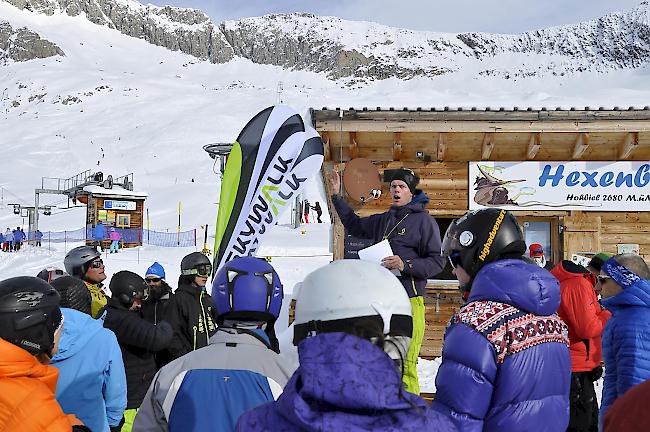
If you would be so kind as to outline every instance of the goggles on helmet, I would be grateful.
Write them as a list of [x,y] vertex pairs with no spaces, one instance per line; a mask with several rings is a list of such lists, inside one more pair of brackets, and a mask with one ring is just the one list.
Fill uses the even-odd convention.
[[183,275],[195,275],[201,277],[209,277],[212,273],[212,265],[208,263],[206,264],[202,264],[198,265],[191,269],[181,271]]

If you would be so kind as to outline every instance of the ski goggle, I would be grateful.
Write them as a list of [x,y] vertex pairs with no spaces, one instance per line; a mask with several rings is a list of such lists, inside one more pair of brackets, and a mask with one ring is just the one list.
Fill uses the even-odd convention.
[[210,264],[200,264],[191,269],[187,270],[183,270],[182,273],[184,275],[195,275],[201,277],[209,277],[212,273],[212,265]]
[[448,259],[453,269],[457,268],[456,267],[461,265],[461,256],[460,252],[453,251],[450,255],[449,253]]
[[92,268],[100,268],[105,265],[101,259],[99,259],[92,262],[91,263],[89,267]]
[[161,281],[163,279],[159,278],[147,278],[145,279],[146,283],[156,283]]

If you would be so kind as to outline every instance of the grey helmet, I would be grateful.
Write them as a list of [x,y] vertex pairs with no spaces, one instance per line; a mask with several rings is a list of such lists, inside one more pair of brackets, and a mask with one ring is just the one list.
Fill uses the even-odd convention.
[[94,246],[83,245],[70,250],[64,259],[64,265],[67,273],[75,277],[82,278],[88,269],[89,263],[95,259],[101,256]]

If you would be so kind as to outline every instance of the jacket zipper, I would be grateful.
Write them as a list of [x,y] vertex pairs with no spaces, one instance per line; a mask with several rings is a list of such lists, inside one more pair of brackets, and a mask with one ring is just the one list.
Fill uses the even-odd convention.
[[197,326],[193,326],[193,350],[196,350],[196,346],[197,332]]
[[206,338],[206,344],[209,344],[209,336],[207,320],[206,318],[204,306],[202,302],[203,294],[203,289],[200,294],[200,300],[201,312],[203,317],[204,323],[204,327]]

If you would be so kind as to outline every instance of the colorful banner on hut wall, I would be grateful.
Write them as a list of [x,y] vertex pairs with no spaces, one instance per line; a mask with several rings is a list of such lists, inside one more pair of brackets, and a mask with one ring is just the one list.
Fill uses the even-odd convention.
[[487,207],[498,207],[510,210],[571,210],[594,211],[650,211],[650,163],[646,162],[516,162],[483,161],[469,163],[469,210]]
[[226,262],[237,256],[253,255],[268,227],[274,223],[288,206],[291,198],[300,192],[305,182],[319,170],[323,160],[323,144],[318,134],[312,129],[305,130],[304,124],[298,113],[286,106],[275,106],[266,109],[256,115],[243,129],[234,145],[226,166],[222,183],[219,211],[216,224],[214,272]]

